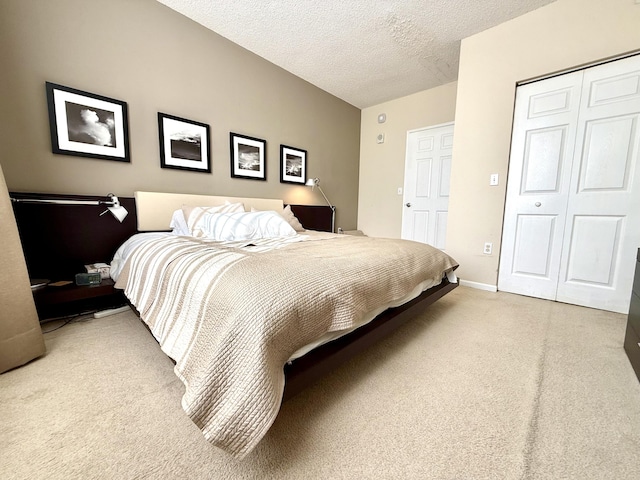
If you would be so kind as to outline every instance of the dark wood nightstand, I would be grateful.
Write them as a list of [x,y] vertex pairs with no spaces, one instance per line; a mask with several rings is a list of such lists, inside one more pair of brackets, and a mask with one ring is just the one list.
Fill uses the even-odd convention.
[[78,286],[73,283],[62,286],[51,286],[41,287],[33,290],[34,299],[39,318],[42,320],[92,311],[118,307],[128,304],[121,290],[115,289],[113,279],[104,279],[99,285],[91,286]]
[[624,344],[624,348],[638,378],[640,381],[640,248],[637,255],[635,274],[633,286],[629,313]]

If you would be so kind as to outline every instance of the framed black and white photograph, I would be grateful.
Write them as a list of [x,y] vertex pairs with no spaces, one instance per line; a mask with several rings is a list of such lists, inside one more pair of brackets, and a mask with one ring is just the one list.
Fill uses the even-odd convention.
[[210,144],[210,125],[158,112],[158,119],[160,150],[161,168],[166,168],[211,173]]
[[306,163],[307,151],[302,149],[281,145],[280,148],[280,161],[281,165],[280,169],[281,173],[280,182],[283,183],[306,184]]
[[266,141],[264,140],[231,132],[230,137],[231,169],[231,177],[236,178],[243,178],[259,180],[266,180]]
[[46,88],[52,147],[53,154],[59,154],[101,159],[130,162],[127,104],[121,101],[49,82],[46,82]]

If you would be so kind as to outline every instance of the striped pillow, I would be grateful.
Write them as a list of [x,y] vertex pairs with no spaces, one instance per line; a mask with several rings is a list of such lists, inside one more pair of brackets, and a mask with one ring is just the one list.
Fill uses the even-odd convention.
[[244,212],[244,205],[241,203],[233,203],[227,202],[223,205],[207,207],[193,207],[185,205],[182,208],[185,219],[187,219],[187,226],[192,236],[200,238],[204,237],[203,224],[203,219],[206,214],[221,213]]
[[295,236],[296,232],[280,215],[273,211],[260,211],[258,212],[220,213],[208,213],[204,214],[202,229],[205,237],[211,239],[219,241],[230,241]]

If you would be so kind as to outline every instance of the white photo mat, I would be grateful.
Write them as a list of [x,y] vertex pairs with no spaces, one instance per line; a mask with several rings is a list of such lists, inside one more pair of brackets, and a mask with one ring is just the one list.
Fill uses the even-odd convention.
[[172,168],[210,173],[211,171],[209,125],[158,112],[160,142],[161,168]]
[[230,132],[231,154],[231,177],[236,178],[247,178],[261,180],[266,180],[266,141],[256,138],[242,135]]
[[126,103],[100,96],[47,82],[47,90],[52,139],[52,148],[54,153],[99,158],[129,162],[127,111]]

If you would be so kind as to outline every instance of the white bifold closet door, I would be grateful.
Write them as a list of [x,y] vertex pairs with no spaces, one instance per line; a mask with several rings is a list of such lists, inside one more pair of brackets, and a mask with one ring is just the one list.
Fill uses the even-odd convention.
[[637,249],[640,243],[640,56],[634,56],[518,87],[517,91],[498,283],[499,290],[623,313],[628,312]]

